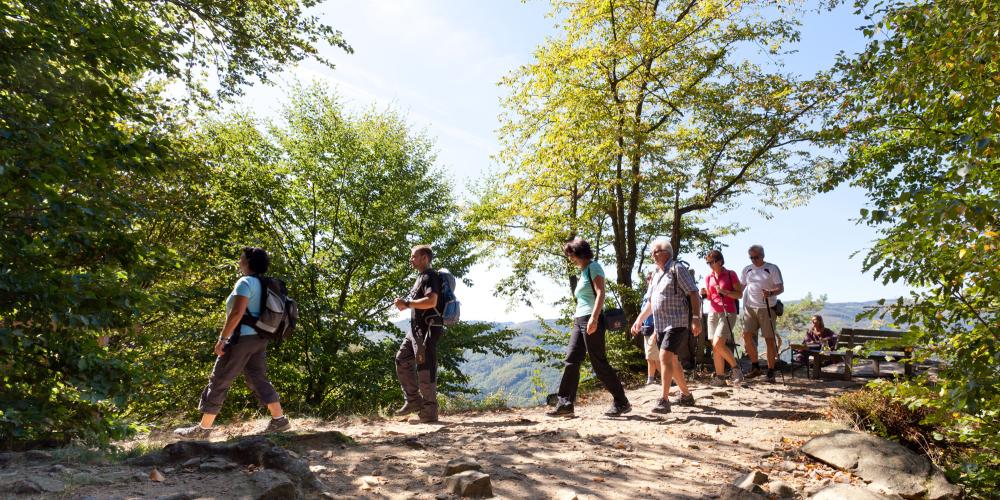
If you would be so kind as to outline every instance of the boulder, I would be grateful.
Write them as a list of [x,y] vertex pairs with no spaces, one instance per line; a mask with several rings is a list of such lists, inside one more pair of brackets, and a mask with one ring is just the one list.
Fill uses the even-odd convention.
[[[803,445],[801,451],[811,457],[858,476],[869,484],[869,488],[887,495],[908,498],[920,498],[927,494],[933,484],[936,492],[946,498],[959,490],[942,477],[935,477],[939,472],[935,470],[926,456],[916,454],[898,443],[860,432],[839,430],[813,438]],[[848,482],[847,478],[834,478],[838,482]]]
[[273,500],[294,499],[301,498],[302,494],[293,481],[287,474],[272,470],[262,469],[255,472],[251,475],[251,479],[254,485],[256,492],[254,496],[255,500]]
[[444,476],[450,476],[462,472],[473,470],[481,471],[482,467],[479,463],[472,459],[467,457],[460,457],[451,460],[445,465]]
[[204,472],[220,472],[235,469],[238,465],[230,461],[220,457],[214,457],[200,463],[197,470]]
[[738,488],[750,491],[760,490],[757,486],[765,484],[769,479],[767,475],[758,470],[754,470],[735,483]]
[[935,469],[932,473],[928,484],[927,500],[953,500],[961,497],[962,493],[962,488],[949,482],[941,471]]
[[773,495],[779,498],[784,498],[795,497],[797,493],[795,489],[789,484],[779,480],[775,480],[768,484],[768,491]]
[[833,484],[813,494],[810,498],[813,500],[887,500],[891,498],[867,489],[845,484]]
[[753,485],[753,488],[761,492],[753,491],[749,491],[730,484],[723,487],[719,495],[719,500],[765,500],[766,498],[758,485]]
[[453,493],[462,497],[485,498],[492,497],[493,495],[490,476],[478,471],[470,470],[452,475],[447,478],[446,483],[447,489]]
[[47,476],[39,475],[35,475],[30,478],[24,478],[18,479],[11,483],[3,485],[3,488],[18,494],[60,493],[66,490],[66,485],[61,481]]

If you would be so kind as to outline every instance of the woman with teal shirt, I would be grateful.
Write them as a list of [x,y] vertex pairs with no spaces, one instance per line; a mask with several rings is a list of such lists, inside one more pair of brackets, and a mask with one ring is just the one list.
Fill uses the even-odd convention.
[[618,416],[631,411],[631,406],[625,394],[623,386],[607,360],[605,341],[606,326],[603,311],[605,296],[605,273],[599,263],[593,261],[593,252],[588,242],[577,237],[564,245],[564,253],[572,262],[582,270],[575,292],[576,306],[573,325],[565,362],[565,366],[559,389],[557,407],[547,414],[551,416],[570,416],[574,414],[574,405],[580,378],[580,367],[585,355],[589,356],[593,370],[607,390],[612,394],[614,401],[610,409],[604,413],[609,416]]

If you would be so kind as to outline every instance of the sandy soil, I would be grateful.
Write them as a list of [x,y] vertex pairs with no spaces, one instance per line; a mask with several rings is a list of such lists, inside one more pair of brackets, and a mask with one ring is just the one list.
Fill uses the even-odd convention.
[[[668,416],[650,413],[661,393],[658,384],[628,391],[634,411],[617,419],[602,416],[611,399],[603,392],[580,399],[574,418],[549,418],[544,407],[493,412],[445,415],[437,425],[413,424],[401,419],[389,420],[356,419],[331,422],[308,419],[292,420],[298,438],[284,445],[306,459],[325,487],[324,492],[307,492],[307,498],[454,498],[444,487],[443,468],[448,460],[463,456],[475,458],[490,477],[495,495],[508,498],[560,498],[572,491],[581,498],[710,498],[750,470],[762,470],[799,491],[832,478],[836,472],[807,460],[795,450],[808,437],[837,427],[826,418],[827,399],[858,383],[780,377],[777,383],[755,382],[741,388],[712,388],[698,381],[692,384],[696,407],[677,407]],[[249,467],[222,472],[205,472],[180,466],[162,470],[165,481],[149,481],[150,469],[107,464],[78,464],[59,462],[67,471],[53,465],[55,460],[38,460],[0,469],[0,486],[20,477],[45,476],[64,482],[64,492],[22,496],[0,490],[2,498],[154,498],[191,491],[201,498],[236,498],[252,496]],[[213,441],[259,432],[267,423],[262,420],[218,428]],[[354,439],[353,444],[340,444],[330,433],[309,435],[337,430]],[[163,436],[146,437],[151,443]]]

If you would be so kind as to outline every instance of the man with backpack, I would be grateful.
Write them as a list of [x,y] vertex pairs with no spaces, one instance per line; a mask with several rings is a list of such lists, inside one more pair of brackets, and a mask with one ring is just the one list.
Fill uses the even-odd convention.
[[759,330],[765,337],[767,362],[767,382],[775,382],[775,367],[777,355],[776,330],[776,318],[781,312],[774,309],[781,303],[775,297],[784,291],[783,280],[780,270],[776,265],[764,261],[764,248],[760,245],[752,245],[747,252],[752,263],[743,269],[740,280],[741,291],[744,301],[744,338],[746,350],[752,363],[752,370],[747,374],[747,378],[754,378],[761,374],[758,361],[757,334]]
[[683,406],[693,406],[695,401],[686,384],[683,369],[676,355],[687,348],[689,330],[696,336],[701,333],[701,300],[697,286],[688,268],[675,260],[670,242],[659,240],[652,245],[652,258],[656,266],[647,294],[649,301],[633,324],[632,333],[639,333],[645,320],[652,314],[654,321],[654,330],[660,350],[660,363],[662,378],[662,397],[652,411],[656,413],[670,413],[671,403],[668,398],[672,379],[676,382],[681,394],[673,403]]
[[419,272],[407,298],[398,298],[393,302],[399,310],[411,309],[411,329],[404,339],[395,357],[397,376],[404,394],[405,405],[394,413],[398,415],[418,414],[419,419],[412,423],[430,423],[438,421],[438,407],[436,393],[436,378],[437,366],[436,345],[443,331],[443,318],[439,311],[439,299],[442,295],[442,280],[440,274],[431,267],[433,252],[429,245],[417,245],[411,250],[410,265]]
[[199,424],[174,430],[177,436],[188,439],[205,439],[210,436],[212,426],[233,381],[242,373],[259,402],[268,408],[273,417],[264,432],[280,432],[290,429],[290,422],[283,413],[278,394],[266,376],[266,347],[271,339],[280,340],[290,332],[298,315],[295,303],[286,297],[283,282],[262,276],[269,268],[269,256],[262,248],[247,247],[242,250],[238,265],[242,274],[226,301],[227,318],[214,349],[217,358],[207,385],[201,395],[199,406],[202,416]]

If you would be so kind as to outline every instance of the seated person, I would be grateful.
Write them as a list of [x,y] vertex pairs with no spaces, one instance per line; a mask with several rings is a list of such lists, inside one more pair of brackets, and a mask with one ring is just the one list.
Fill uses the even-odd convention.
[[819,315],[814,315],[811,320],[812,325],[807,332],[803,343],[807,350],[795,350],[795,357],[797,363],[806,363],[808,359],[808,351],[819,351],[826,347],[832,350],[836,348],[837,340],[837,335],[831,330],[824,325],[823,318]]

